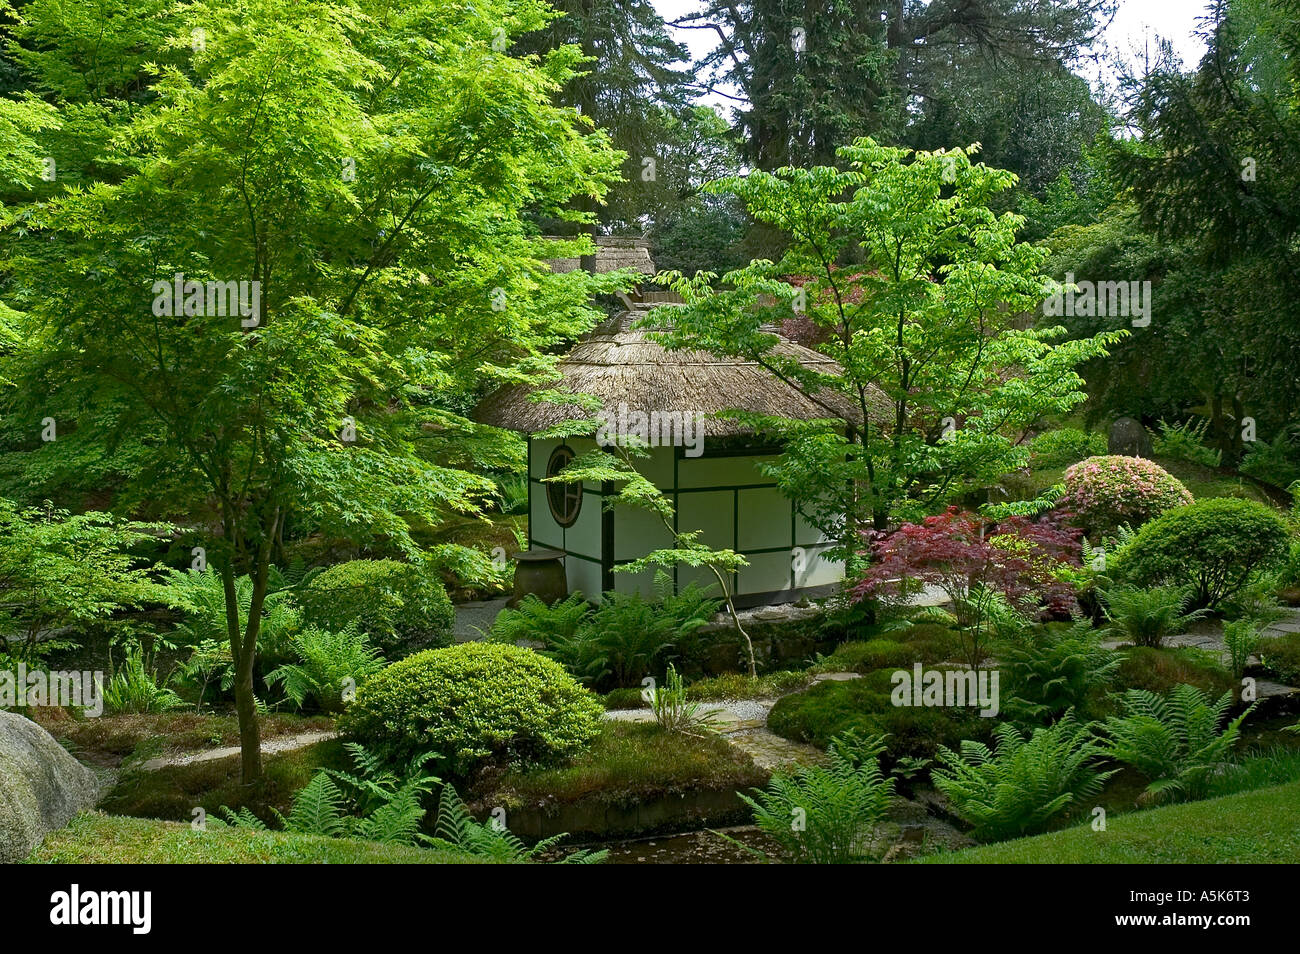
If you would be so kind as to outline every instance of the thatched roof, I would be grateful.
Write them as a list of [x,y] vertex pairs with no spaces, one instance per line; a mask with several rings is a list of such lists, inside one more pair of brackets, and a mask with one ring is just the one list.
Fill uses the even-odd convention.
[[[594,240],[596,245],[595,268],[596,273],[604,274],[622,269],[627,269],[646,275],[654,275],[656,270],[650,254],[648,241],[642,238],[614,236],[596,236]],[[558,273],[566,273],[580,268],[580,257],[545,260],[552,271]]]
[[[703,416],[699,427],[707,438],[735,437],[750,433],[733,421],[707,416],[730,409],[796,419],[837,418],[861,424],[861,415],[844,396],[831,391],[811,399],[754,362],[716,356],[705,352],[668,350],[650,338],[651,329],[635,330],[630,326],[645,315],[644,308],[623,313],[600,326],[576,345],[557,367],[564,379],[550,386],[559,391],[593,395],[607,413],[617,414],[621,403],[631,410],[645,413],[671,411]],[[568,420],[583,420],[595,416],[573,405],[531,400],[532,387],[509,384],[486,398],[475,411],[474,418],[486,424],[526,433],[540,432]],[[830,358],[781,338],[774,349],[777,354],[797,359],[802,365],[835,374],[839,367]],[[669,315],[672,305],[661,305],[659,310]]]

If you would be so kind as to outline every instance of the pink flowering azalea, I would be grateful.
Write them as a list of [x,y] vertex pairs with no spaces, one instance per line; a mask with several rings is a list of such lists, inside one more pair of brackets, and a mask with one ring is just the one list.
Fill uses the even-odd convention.
[[1066,498],[1062,503],[1074,511],[1080,524],[1091,533],[1109,533],[1125,522],[1135,527],[1170,509],[1193,502],[1193,497],[1183,484],[1154,462],[1143,458],[1113,455],[1090,458],[1071,467],[1065,474]]

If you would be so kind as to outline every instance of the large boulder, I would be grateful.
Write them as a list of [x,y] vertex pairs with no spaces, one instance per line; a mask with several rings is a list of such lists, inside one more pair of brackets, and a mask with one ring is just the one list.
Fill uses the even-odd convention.
[[75,759],[45,730],[27,718],[0,710],[0,864],[22,861],[49,832],[63,827],[79,812],[94,806],[99,791],[95,773]]

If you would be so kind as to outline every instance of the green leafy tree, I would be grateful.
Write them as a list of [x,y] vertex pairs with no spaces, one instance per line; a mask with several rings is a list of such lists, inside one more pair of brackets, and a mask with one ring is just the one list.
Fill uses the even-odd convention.
[[862,135],[915,146],[983,138],[985,128],[993,135],[996,162],[1051,180],[1082,134],[1086,141],[1091,120],[1086,87],[1067,68],[1108,20],[1114,0],[1069,0],[1049,4],[1002,0],[878,0],[859,4],[841,0],[813,5],[791,0],[703,0],[699,9],[674,21],[675,26],[717,34],[719,45],[699,64],[711,87],[741,102],[737,117],[745,137],[745,158],[750,165],[770,172],[787,165],[831,164],[839,149]]
[[8,501],[0,500],[0,634],[9,640],[4,650],[17,661],[34,662],[45,640],[92,625],[111,625],[113,616],[120,611],[168,601],[166,590],[150,581],[148,566],[129,551],[165,528],[128,523],[97,512],[75,515],[51,508],[21,510]]
[[681,122],[691,120],[689,74],[685,70],[686,50],[671,35],[651,0],[557,0],[552,5],[561,15],[518,41],[521,50],[540,53],[566,47],[579,49],[586,58],[585,69],[574,74],[556,92],[555,101],[584,117],[596,135],[605,136],[622,154],[622,181],[612,187],[603,205],[594,196],[580,195],[577,205],[607,224],[637,230],[636,223],[672,197],[674,177],[680,169],[665,151],[679,138]]
[[[1192,387],[1202,403],[1194,409],[1210,421],[1210,439],[1225,465],[1238,464],[1245,450],[1248,417],[1260,439],[1296,438],[1294,409],[1300,394],[1292,356],[1300,349],[1300,328],[1290,287],[1298,265],[1296,236],[1300,230],[1300,66],[1300,6],[1293,0],[1216,0],[1205,16],[1200,32],[1208,49],[1199,64],[1189,71],[1166,48],[1144,75],[1128,79],[1128,124],[1142,135],[1115,142],[1110,160],[1118,181],[1136,205],[1142,225],[1156,243],[1185,251],[1186,264],[1167,277],[1168,292],[1152,308],[1161,331],[1160,343],[1133,341],[1153,358],[1121,353],[1114,375],[1133,380],[1153,360],[1173,369],[1172,384]],[[1155,374],[1146,379],[1165,387]]]
[[[400,5],[243,0],[171,7],[180,66],[140,49],[144,90],[115,92],[115,134],[105,140],[105,157],[83,171],[93,180],[23,209],[23,227],[5,233],[14,299],[23,305],[23,345],[11,358],[21,413],[40,421],[45,406],[61,407],[63,434],[92,426],[105,453],[128,437],[149,449],[139,471],[125,477],[114,503],[125,510],[147,501],[210,525],[191,534],[221,573],[246,783],[262,772],[252,676],[272,560],[286,524],[352,539],[375,538],[416,557],[410,526],[480,509],[494,485],[458,466],[455,445],[476,441],[476,427],[456,413],[469,393],[505,380],[534,380],[554,363],[548,351],[592,325],[591,293],[615,288],[618,280],[551,274],[522,222],[525,209],[564,213],[574,194],[601,196],[616,173],[616,155],[551,101],[581,58],[568,47],[539,58],[517,58],[493,44],[500,28],[516,34],[543,28],[553,14],[538,3],[489,2],[465,9],[425,0]],[[79,54],[93,44],[94,21],[73,18],[59,28],[70,33],[31,63],[42,87],[66,84],[65,72],[87,73]],[[60,456],[68,445],[59,438],[31,450],[33,460]],[[253,587],[242,621],[235,580],[246,573]],[[108,426],[92,414],[107,405],[121,409]]]
[[[782,231],[790,243],[779,262],[759,260],[724,276],[666,276],[689,303],[674,312],[674,328],[658,336],[670,347],[697,349],[756,362],[827,411],[822,420],[800,421],[737,413],[733,417],[784,442],[785,451],[770,471],[809,520],[851,552],[863,530],[915,517],[973,488],[984,487],[1027,462],[1024,430],[1045,414],[1064,413],[1085,399],[1075,364],[1104,352],[1123,332],[1104,332],[1090,339],[1055,343],[1063,328],[1030,329],[1023,317],[1043,300],[1046,278],[1039,272],[1046,252],[1015,240],[1021,217],[992,211],[989,204],[1016,181],[1011,173],[971,163],[969,150],[914,154],[865,139],[840,151],[850,168],[785,169],[721,181],[716,188],[739,195],[755,218]],[[821,333],[819,348],[837,362],[835,370],[808,368],[782,349],[766,326],[799,313]],[[787,281],[791,275],[805,278],[798,289]]]

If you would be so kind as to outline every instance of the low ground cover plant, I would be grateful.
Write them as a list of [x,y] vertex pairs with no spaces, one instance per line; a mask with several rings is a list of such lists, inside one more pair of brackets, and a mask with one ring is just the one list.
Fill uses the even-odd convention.
[[778,700],[768,715],[768,729],[786,738],[827,748],[833,738],[851,730],[864,737],[887,737],[885,757],[889,765],[906,758],[933,759],[941,746],[956,747],[965,739],[988,739],[994,720],[980,717],[975,707],[906,707],[895,705],[892,698],[894,687],[891,670],[879,670],[853,680],[823,682]]

